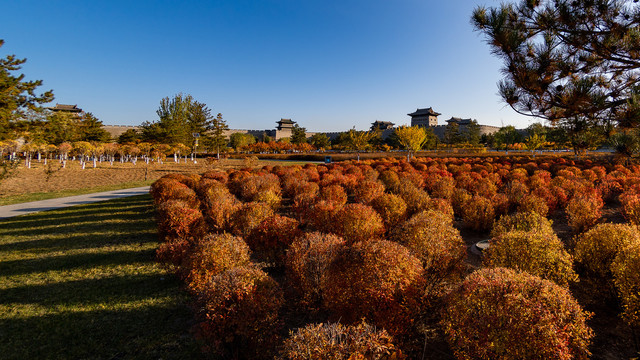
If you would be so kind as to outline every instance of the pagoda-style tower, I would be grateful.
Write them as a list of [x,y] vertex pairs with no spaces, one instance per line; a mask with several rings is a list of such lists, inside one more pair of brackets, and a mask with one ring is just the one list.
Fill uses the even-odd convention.
[[436,112],[430,107],[428,108],[418,109],[414,112],[407,115],[411,117],[411,126],[432,127],[437,126],[437,117],[442,114]]
[[296,122],[291,120],[292,119],[287,119],[281,118],[281,120],[277,122],[278,125],[275,132],[275,139],[278,140],[284,138],[291,137],[292,133],[292,130]]

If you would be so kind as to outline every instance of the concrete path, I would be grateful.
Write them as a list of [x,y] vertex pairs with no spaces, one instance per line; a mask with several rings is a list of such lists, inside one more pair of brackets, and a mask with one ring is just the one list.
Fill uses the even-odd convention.
[[31,213],[49,210],[102,201],[125,197],[145,194],[149,193],[150,186],[117,190],[67,197],[44,200],[17,204],[0,206],[0,219],[8,218]]

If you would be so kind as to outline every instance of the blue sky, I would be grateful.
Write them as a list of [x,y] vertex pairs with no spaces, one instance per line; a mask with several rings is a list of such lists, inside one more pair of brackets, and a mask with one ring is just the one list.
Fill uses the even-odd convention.
[[528,126],[533,120],[518,115],[501,101],[497,93],[501,62],[492,55],[481,34],[473,31],[469,18],[477,5],[498,6],[499,0],[451,0],[447,1],[389,0],[141,1],[49,1],[9,0],[4,3],[0,18],[0,38],[5,40],[0,57],[12,54],[28,59],[22,70],[28,79],[44,79],[42,90],[54,89],[56,103],[75,104],[95,115],[106,124],[133,125],[157,119],[155,112],[162,98],[183,92],[210,106],[214,113],[221,112],[231,128],[260,129],[274,128],[279,118],[291,118],[310,131],[339,131],[351,128],[367,129],[374,120],[391,121],[399,125],[410,122],[407,114],[419,107],[432,107],[441,114],[440,123],[452,116],[476,118],[482,124]]

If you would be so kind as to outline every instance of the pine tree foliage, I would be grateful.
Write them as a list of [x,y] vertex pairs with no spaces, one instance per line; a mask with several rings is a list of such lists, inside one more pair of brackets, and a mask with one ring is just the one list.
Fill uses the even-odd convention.
[[[52,89],[41,94],[36,94],[36,88],[42,85],[42,80],[24,81],[25,74],[15,75],[12,73],[20,70],[26,59],[18,59],[13,55],[9,55],[4,58],[0,58],[0,140],[8,138],[10,134],[11,125],[15,120],[20,119],[29,111],[42,111],[40,104],[48,103],[54,99]],[[0,48],[4,45],[4,40],[0,39]]]
[[589,142],[596,139],[592,130],[611,121],[622,127],[636,127],[640,125],[640,5],[637,0],[522,0],[515,4],[506,3],[496,8],[477,7],[471,19],[474,28],[485,35],[493,53],[504,61],[504,79],[498,83],[499,93],[504,101],[520,114],[543,118],[565,126],[572,140],[574,148],[587,147]]

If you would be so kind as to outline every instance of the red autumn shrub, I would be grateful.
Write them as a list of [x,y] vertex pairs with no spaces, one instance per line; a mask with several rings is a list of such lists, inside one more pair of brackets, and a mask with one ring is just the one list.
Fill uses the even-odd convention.
[[386,170],[386,171],[381,172],[378,179],[384,184],[385,188],[389,191],[394,191],[401,187],[400,183],[400,179],[398,175],[395,171],[390,170]]
[[382,195],[385,191],[385,187],[381,182],[369,180],[365,180],[358,183],[353,187],[353,191],[354,201],[360,203],[367,205],[370,205],[373,200]]
[[337,204],[342,205],[346,204],[348,198],[346,192],[342,186],[335,184],[337,185],[332,185],[322,188],[320,191],[319,199],[330,202],[334,202]]
[[502,193],[498,193],[496,194],[490,198],[491,203],[494,209],[495,216],[507,214],[509,210],[510,205],[508,196]]
[[555,236],[555,233],[552,227],[552,221],[543,216],[538,213],[532,212],[520,212],[515,214],[501,216],[494,224],[490,236],[494,238],[506,233],[514,231],[535,232],[545,234],[549,236]]
[[229,191],[240,198],[242,197],[242,186],[245,180],[252,176],[250,172],[243,170],[231,172],[230,171],[228,179],[227,184]]
[[273,216],[274,213],[272,208],[268,205],[264,203],[252,202],[250,203],[244,203],[231,217],[229,223],[230,231],[235,235],[245,237],[264,220]]
[[424,271],[418,259],[412,255],[408,249],[394,242],[382,240],[358,243],[344,249],[331,264],[323,291],[323,301],[325,308],[331,312],[333,318],[349,323],[359,322],[363,319],[378,327],[384,328],[393,335],[406,334],[411,331],[414,321],[421,312],[421,299],[425,281],[422,275]]
[[453,192],[455,188],[455,180],[450,176],[437,176],[435,181],[429,183],[428,181],[426,182],[427,186],[426,187],[430,192],[433,197],[449,199],[453,196]]
[[333,202],[319,201],[317,203],[313,204],[305,214],[305,215],[300,222],[306,224],[311,228],[317,231],[331,233],[338,233],[339,231],[338,227],[339,225],[336,219],[337,213],[343,206]]
[[611,266],[611,270],[613,274],[615,286],[623,308],[622,317],[627,324],[632,328],[636,328],[640,327],[640,251],[637,250],[640,246],[640,242],[624,246],[618,253]]
[[545,200],[533,194],[529,194],[524,197],[519,205],[518,204],[517,211],[520,212],[534,212],[546,217],[548,213],[549,209]]
[[601,211],[604,204],[599,195],[595,193],[586,193],[573,197],[568,203],[566,209],[568,219],[568,223],[575,233],[580,233],[594,226],[602,216]]
[[236,185],[238,188],[239,196],[244,202],[258,201],[254,198],[262,193],[269,192],[279,196],[281,193],[280,180],[275,174],[254,174],[242,179],[240,183]]
[[513,181],[508,184],[504,190],[504,193],[508,196],[510,204],[510,208],[514,209],[522,202],[525,197],[529,192],[528,188],[523,182],[519,181]]
[[427,192],[414,186],[412,183],[405,179],[401,179],[400,182],[401,185],[400,188],[396,189],[395,193],[402,198],[405,202],[407,206],[408,213],[411,215],[428,209],[431,202],[431,199]]
[[278,358],[284,360],[316,360],[333,359],[338,360],[342,359],[399,360],[405,358],[393,343],[392,337],[383,329],[379,330],[363,322],[356,325],[347,326],[337,323],[311,324],[291,332],[290,337],[286,340]]
[[[203,212],[205,220],[212,230],[217,231],[221,231],[227,228],[230,218],[241,206],[240,201],[232,194],[229,191],[225,185],[219,182],[211,180],[213,182],[207,184],[206,192],[201,195]],[[205,191],[202,187],[201,191]]]
[[158,230],[161,241],[170,238],[185,238],[202,236],[206,230],[203,216],[200,210],[194,209],[187,203],[181,200],[168,200],[157,207],[157,216]]
[[397,227],[390,235],[390,239],[407,247],[421,262],[424,269],[424,276],[429,287],[429,295],[437,296],[444,285],[459,278],[465,268],[464,262],[467,252],[465,244],[458,230],[454,227],[450,216],[439,211],[429,210],[415,215]]
[[383,221],[379,214],[371,207],[363,204],[347,204],[337,211],[334,218],[335,224],[335,233],[344,238],[348,245],[356,242],[367,241],[380,238],[385,230]]
[[529,274],[504,268],[480,269],[471,274],[456,288],[450,294],[443,316],[442,325],[449,344],[458,359],[503,359],[507,360],[534,359],[588,359],[590,353],[588,349],[593,333],[586,323],[591,315],[583,310],[568,290],[551,282]]
[[286,272],[292,286],[296,290],[300,297],[302,303],[306,306],[316,308],[322,303],[322,292],[327,276],[329,267],[339,253],[345,246],[344,240],[336,235],[313,232],[300,237],[292,243],[286,255]]
[[450,201],[446,199],[438,198],[432,198],[430,202],[429,209],[430,210],[434,210],[442,213],[452,220],[454,219],[454,211]]
[[200,321],[195,327],[196,335],[204,341],[208,349],[220,355],[224,358],[239,358],[262,359],[272,358],[280,329],[281,323],[278,317],[278,312],[284,302],[282,292],[278,284],[260,269],[253,267],[237,267],[213,276],[195,298],[196,317]]
[[579,235],[574,248],[574,255],[578,270],[587,276],[593,278],[600,279],[607,282],[611,279],[611,265],[619,250],[632,244],[636,244],[640,242],[640,229],[636,226],[625,224],[616,224],[607,223],[597,225],[591,229]]
[[196,293],[204,289],[204,288],[212,277],[230,269],[240,266],[246,266],[250,264],[250,250],[246,243],[240,238],[227,233],[222,234],[211,234],[199,239],[186,260],[184,265],[186,276],[186,282],[189,289]]
[[407,207],[405,201],[400,197],[394,194],[389,193],[385,193],[373,200],[371,205],[381,216],[387,229],[390,229],[406,219],[407,215]]
[[268,205],[275,210],[280,208],[282,200],[281,196],[277,193],[271,190],[261,190],[253,197],[253,201],[267,204]]
[[565,249],[563,243],[555,234],[547,232],[525,231],[509,231],[491,239],[489,248],[483,252],[483,263],[488,267],[503,267],[526,272],[554,282],[559,285],[565,287],[579,279],[573,268],[573,259]]
[[479,196],[473,196],[472,198],[465,202],[462,215],[464,221],[467,226],[477,231],[489,231],[493,224],[495,218],[495,214],[492,203],[489,199]]
[[178,190],[183,189],[189,189],[188,186],[172,178],[162,177],[153,183],[150,188],[150,193],[154,200],[154,203],[157,205],[161,204],[169,200],[177,200],[174,195]]
[[640,194],[633,192],[627,192],[618,197],[622,206],[622,213],[629,223],[636,225],[640,225]]
[[473,197],[468,191],[463,189],[455,188],[451,199],[451,203],[453,207],[455,214],[459,216],[463,216],[465,204]]
[[283,264],[286,251],[295,238],[301,234],[298,221],[292,218],[276,214],[263,220],[259,225],[252,230],[246,238],[246,242],[260,260],[274,263],[279,266]]
[[228,181],[228,175],[225,171],[215,170],[211,170],[213,171],[208,171],[202,174],[202,178],[205,179],[209,179],[218,181],[224,184]]

